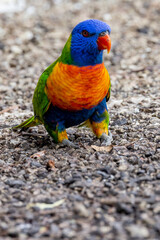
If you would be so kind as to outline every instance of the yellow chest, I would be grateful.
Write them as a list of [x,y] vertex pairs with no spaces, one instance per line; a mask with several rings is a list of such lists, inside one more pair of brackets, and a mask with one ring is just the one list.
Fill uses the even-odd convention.
[[105,67],[103,63],[95,65],[96,66],[79,67],[71,65],[64,64],[58,62],[55,66],[52,72],[49,76],[47,80],[46,88],[46,92],[49,99],[53,105],[66,110],[76,111],[84,109],[89,109],[95,106],[103,100],[107,93],[109,89],[110,81],[108,72]]

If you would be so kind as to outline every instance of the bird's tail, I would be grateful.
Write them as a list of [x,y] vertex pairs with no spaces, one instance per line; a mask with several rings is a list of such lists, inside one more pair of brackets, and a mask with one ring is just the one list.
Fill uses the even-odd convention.
[[37,120],[39,119],[37,119],[33,116],[29,118],[25,121],[18,125],[13,127],[13,129],[22,128],[27,128],[36,126],[40,124],[42,124]]
[[86,127],[92,129],[91,124],[89,119],[84,122],[78,125],[78,127]]

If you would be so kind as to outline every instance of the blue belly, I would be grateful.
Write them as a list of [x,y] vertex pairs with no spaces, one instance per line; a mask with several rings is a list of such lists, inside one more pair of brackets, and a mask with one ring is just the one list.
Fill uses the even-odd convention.
[[51,104],[49,108],[43,117],[44,121],[51,129],[55,130],[58,123],[58,128],[59,130],[63,130],[66,128],[73,126],[78,125],[83,122],[90,118],[92,118],[92,120],[98,122],[99,120],[98,116],[104,112],[107,108],[106,103],[106,98],[104,98],[103,101],[96,106],[90,109],[85,109],[78,111],[71,111],[63,110]]

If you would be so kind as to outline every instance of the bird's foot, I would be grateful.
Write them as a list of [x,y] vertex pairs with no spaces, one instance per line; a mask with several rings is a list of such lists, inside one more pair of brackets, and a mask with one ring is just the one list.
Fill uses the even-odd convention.
[[64,146],[71,147],[77,149],[79,148],[79,146],[73,143],[67,139],[63,139],[62,143]]
[[111,145],[112,140],[113,140],[111,132],[109,130],[108,135],[106,133],[102,133],[101,137],[100,138],[102,141],[101,140],[102,146],[106,146]]

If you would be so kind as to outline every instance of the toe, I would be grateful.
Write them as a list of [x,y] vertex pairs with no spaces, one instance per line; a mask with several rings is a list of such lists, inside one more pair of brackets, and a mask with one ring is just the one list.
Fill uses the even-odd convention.
[[79,148],[78,145],[77,145],[73,143],[67,139],[64,139],[62,142],[63,145],[69,147],[75,148]]
[[100,138],[102,141],[102,145],[109,146],[107,145],[111,145],[112,139],[112,135],[110,131],[108,135],[105,133],[102,134]]

